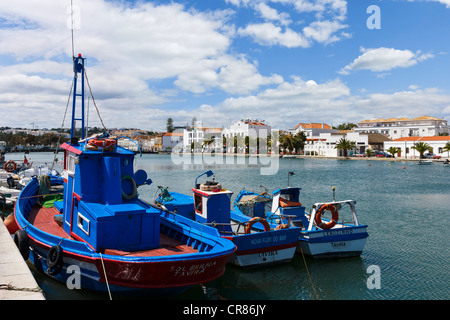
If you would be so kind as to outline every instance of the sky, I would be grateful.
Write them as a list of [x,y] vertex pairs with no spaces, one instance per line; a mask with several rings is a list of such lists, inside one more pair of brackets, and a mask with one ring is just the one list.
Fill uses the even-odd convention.
[[[206,126],[226,128],[240,119],[263,120],[273,128],[289,129],[300,123],[321,122],[335,126],[348,122],[357,123],[367,119],[430,116],[450,120],[450,0],[174,0],[170,1],[80,0],[16,0],[0,2],[0,126],[31,128],[70,128],[70,114],[64,116],[73,78],[72,56],[81,53],[86,59],[86,73],[102,120],[107,128],[136,128],[147,130],[164,131],[169,116],[176,126],[190,124],[194,117]],[[88,125],[102,127],[91,97],[86,101],[89,106]]]

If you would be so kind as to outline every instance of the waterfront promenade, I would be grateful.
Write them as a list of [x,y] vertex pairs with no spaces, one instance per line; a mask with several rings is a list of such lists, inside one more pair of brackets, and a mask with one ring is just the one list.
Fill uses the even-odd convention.
[[26,263],[20,253],[2,220],[0,218],[0,300],[46,300],[43,294]]

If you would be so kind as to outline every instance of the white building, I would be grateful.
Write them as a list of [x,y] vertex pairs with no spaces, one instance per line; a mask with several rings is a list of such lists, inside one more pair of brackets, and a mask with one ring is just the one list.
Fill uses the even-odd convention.
[[320,133],[319,136],[308,138],[305,143],[304,152],[305,155],[315,155],[329,157],[344,156],[344,151],[336,148],[336,146],[340,139],[346,139],[355,143],[355,149],[346,151],[348,156],[355,154],[364,154],[367,149],[370,149],[374,151],[379,150],[383,150],[383,142],[389,140],[389,139],[379,134],[368,134],[356,132],[347,132],[343,133]]
[[334,129],[329,125],[324,123],[298,123],[294,128],[289,131],[293,133],[294,134],[296,134],[302,131],[305,133],[306,137],[311,139],[314,137],[318,137],[320,133],[338,133],[338,131]]
[[[250,153],[257,153],[255,152],[263,153],[267,153],[267,137],[271,135],[271,126],[266,124],[265,124],[263,120],[251,120],[247,119],[243,120],[242,119],[235,123],[231,125],[229,129],[223,129],[223,135],[226,139],[226,151],[232,153],[245,153],[246,146],[245,145],[245,137],[249,137],[249,144],[253,147],[250,147]],[[256,146],[257,142],[256,142],[258,137],[260,142],[259,148]],[[237,137],[237,147],[234,146],[235,137]]]
[[[183,150],[186,152],[198,152],[209,151],[222,152],[223,138],[222,131],[224,130],[221,128],[207,127],[203,127],[200,122],[196,122],[193,127],[183,130]],[[210,144],[206,145],[205,142],[208,141],[212,141]]]
[[395,147],[400,148],[400,152],[394,156],[404,158],[417,159],[420,157],[420,153],[416,150],[412,148],[417,142],[423,142],[428,144],[433,149],[430,152],[445,158],[449,158],[449,152],[443,150],[444,146],[450,141],[450,136],[423,136],[419,137],[406,137],[400,138],[390,141],[386,141],[384,144],[384,150],[387,150],[391,147]]
[[359,123],[357,128],[353,128],[355,132],[368,133],[380,133],[392,139],[397,139],[402,137],[423,136],[436,136],[442,133],[450,134],[450,128],[447,124],[446,120],[428,116],[423,116],[412,119],[406,118],[374,119],[376,120],[365,120]]
[[162,150],[168,152],[180,152],[182,148],[184,139],[183,140],[184,136],[182,132],[167,132],[162,135]]

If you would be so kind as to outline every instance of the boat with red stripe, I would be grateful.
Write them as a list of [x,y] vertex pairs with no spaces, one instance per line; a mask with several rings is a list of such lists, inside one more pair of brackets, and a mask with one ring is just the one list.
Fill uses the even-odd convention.
[[[164,211],[140,198],[136,189],[151,183],[144,170],[134,170],[135,153],[119,146],[116,139],[106,133],[88,138],[84,136],[84,58],[79,55],[74,61],[74,79],[71,141],[60,145],[64,151],[64,169],[62,177],[44,178],[34,177],[20,193],[16,205],[14,215],[18,230],[14,234],[15,241],[24,258],[29,260],[38,270],[68,285],[72,281],[79,280],[79,288],[100,291],[107,291],[111,294],[122,293],[146,292],[160,296],[176,294],[190,287],[216,279],[224,273],[226,264],[236,249],[234,244],[220,236],[215,228],[206,226],[185,217]],[[81,97],[81,118],[75,118],[76,100]],[[81,137],[75,135],[75,121],[81,121]],[[81,93],[77,92],[77,82],[81,79]]]

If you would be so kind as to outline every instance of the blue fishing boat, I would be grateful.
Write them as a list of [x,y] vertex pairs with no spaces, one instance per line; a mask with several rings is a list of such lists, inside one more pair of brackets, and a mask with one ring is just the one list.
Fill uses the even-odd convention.
[[221,184],[214,180],[205,182],[201,184],[197,183],[198,178],[205,174],[209,176],[213,175],[213,171],[207,171],[196,178],[194,188],[192,188],[193,196],[168,191],[164,189],[156,202],[161,204],[167,210],[197,221],[206,226],[213,226],[218,230],[222,237],[229,240],[236,245],[237,249],[230,260],[232,264],[243,267],[259,267],[289,262],[294,257],[298,241],[300,229],[295,227],[283,229],[279,227],[271,228],[267,221],[261,217],[246,217],[231,210],[231,202],[232,192],[223,188]]
[[[355,207],[356,201],[350,200],[321,203],[315,203],[310,213],[306,212],[305,208],[299,201],[301,188],[292,187],[278,189],[270,195],[267,190],[260,192],[243,189],[236,198],[234,204],[235,211],[245,217],[264,217],[270,224],[273,229],[277,226],[301,228],[298,245],[296,252],[318,258],[325,258],[359,256],[364,249],[367,237],[367,225],[359,224]],[[340,212],[345,212],[347,221],[339,220]],[[325,213],[331,213],[331,219],[324,218]]]
[[[176,294],[194,285],[208,282],[219,277],[224,273],[226,264],[235,250],[235,245],[229,241],[221,238],[217,230],[181,216],[165,212],[139,198],[137,188],[152,183],[144,170],[134,171],[134,152],[118,146],[117,141],[106,133],[88,138],[84,136],[84,59],[80,54],[74,61],[74,78],[71,141],[60,146],[64,149],[64,169],[61,179],[34,177],[19,194],[14,214],[15,220],[19,229],[14,236],[15,241],[25,259],[29,260],[37,269],[62,282],[72,281],[79,276],[80,288],[108,292],[112,294],[132,293],[166,295]],[[75,121],[81,121],[81,137],[75,137]],[[77,97],[81,98],[81,113],[75,113]],[[81,93],[77,93],[77,83],[81,78]]]

